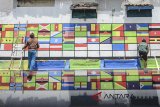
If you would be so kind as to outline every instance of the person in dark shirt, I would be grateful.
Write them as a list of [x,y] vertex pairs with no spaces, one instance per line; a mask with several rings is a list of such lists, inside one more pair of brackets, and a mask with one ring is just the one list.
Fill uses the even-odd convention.
[[[24,50],[24,49],[28,47],[28,67],[30,71],[33,71],[34,70],[36,57],[37,49],[40,47],[37,39],[35,38],[34,33],[31,33],[30,36],[29,40],[28,40],[22,49]],[[31,78],[29,74],[29,80]]]

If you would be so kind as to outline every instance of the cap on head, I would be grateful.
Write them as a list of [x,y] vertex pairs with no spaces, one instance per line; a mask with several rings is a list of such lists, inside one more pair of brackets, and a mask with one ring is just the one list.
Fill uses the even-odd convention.
[[146,41],[143,37],[142,42],[146,42]]
[[34,38],[34,33],[31,33],[30,36],[30,38]]

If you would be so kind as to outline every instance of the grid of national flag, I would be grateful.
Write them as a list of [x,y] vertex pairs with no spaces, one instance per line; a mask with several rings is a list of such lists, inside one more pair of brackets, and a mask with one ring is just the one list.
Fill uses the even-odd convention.
[[47,71],[39,72],[33,72],[32,75],[32,79],[30,82],[27,78],[27,73],[24,72],[22,75],[22,73],[16,74],[16,77],[14,76],[13,71],[4,71],[0,72],[0,90],[143,90],[156,89],[156,90],[160,89],[160,73],[154,70],[151,70],[147,72],[147,73],[142,70],[85,70],[65,71],[60,71],[56,70],[58,71],[53,71],[45,72]]
[[[137,44],[141,42],[144,37],[148,41],[146,42],[155,46],[160,43],[160,24],[158,23],[149,24],[147,23],[133,23],[117,24],[93,23],[95,24],[89,23],[79,23],[51,24],[44,23],[42,24],[0,24],[0,51],[12,51],[13,47],[13,44],[16,42],[21,45],[23,45],[25,41],[27,41],[31,33],[34,33],[36,37],[41,45],[39,51],[72,51],[76,51],[74,52],[81,51],[85,52],[92,51],[99,51],[104,52],[104,50],[108,50],[108,52],[117,51],[127,51],[124,55],[128,55],[128,51],[136,52],[137,52]],[[155,56],[155,52],[151,52],[151,56]],[[158,52],[157,49],[152,49],[151,47],[151,51],[154,50]],[[18,40],[15,39],[19,36]],[[104,44],[110,44],[108,45],[104,46],[106,45]],[[109,46],[111,47],[106,47]]]

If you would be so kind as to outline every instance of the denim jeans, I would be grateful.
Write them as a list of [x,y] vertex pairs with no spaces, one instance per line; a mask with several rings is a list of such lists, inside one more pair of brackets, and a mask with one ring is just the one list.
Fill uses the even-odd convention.
[[28,53],[28,67],[30,71],[33,70],[34,70],[35,66],[36,55],[37,51],[35,50],[29,50]]

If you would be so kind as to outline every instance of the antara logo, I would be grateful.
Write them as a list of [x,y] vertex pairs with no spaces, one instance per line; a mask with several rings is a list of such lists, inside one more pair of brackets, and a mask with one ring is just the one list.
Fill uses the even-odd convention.
[[97,102],[107,99],[116,99],[114,100],[119,99],[130,99],[128,98],[135,96],[132,94],[106,94],[103,96],[102,97],[102,92],[98,92],[100,93],[97,93],[91,96],[93,100],[97,101]]

